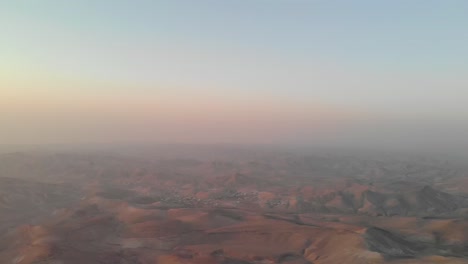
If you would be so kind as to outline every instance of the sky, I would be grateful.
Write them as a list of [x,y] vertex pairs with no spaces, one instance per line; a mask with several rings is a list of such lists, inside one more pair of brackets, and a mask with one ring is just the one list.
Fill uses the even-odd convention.
[[0,143],[154,142],[233,143],[307,143],[314,140],[339,143],[362,142],[372,138],[376,142],[413,142],[419,138],[419,144],[459,144],[468,129],[468,2],[463,0],[434,1],[430,0],[395,1],[275,0],[137,0],[64,1],[54,0],[0,0]]

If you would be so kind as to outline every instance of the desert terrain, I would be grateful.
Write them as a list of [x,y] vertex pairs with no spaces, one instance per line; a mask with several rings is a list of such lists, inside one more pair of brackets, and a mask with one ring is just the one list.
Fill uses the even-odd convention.
[[393,155],[341,155],[233,148],[186,148],[166,146],[149,151],[31,151],[7,152],[0,154],[0,263],[29,264],[183,264],[258,264],[415,263],[468,263],[468,167],[462,163],[426,157]]

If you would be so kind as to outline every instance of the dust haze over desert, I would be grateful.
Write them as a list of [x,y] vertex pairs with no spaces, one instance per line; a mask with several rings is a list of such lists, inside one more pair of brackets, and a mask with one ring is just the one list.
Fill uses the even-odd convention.
[[468,53],[468,1],[374,1],[252,0],[70,1],[47,0],[41,1],[4,1],[0,3],[0,264],[213,264],[468,263]]

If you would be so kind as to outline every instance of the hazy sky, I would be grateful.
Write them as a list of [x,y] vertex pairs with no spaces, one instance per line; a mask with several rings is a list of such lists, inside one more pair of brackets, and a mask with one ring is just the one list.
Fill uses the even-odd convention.
[[120,141],[266,143],[285,141],[304,142],[315,135],[348,130],[363,135],[361,129],[370,131],[398,129],[404,135],[407,127],[416,135],[443,125],[450,128],[452,134],[462,135],[468,118],[468,1],[395,0],[391,1],[275,0],[212,0],[122,1],[116,0],[42,1],[2,0],[0,6],[0,143],[101,142],[116,142]]

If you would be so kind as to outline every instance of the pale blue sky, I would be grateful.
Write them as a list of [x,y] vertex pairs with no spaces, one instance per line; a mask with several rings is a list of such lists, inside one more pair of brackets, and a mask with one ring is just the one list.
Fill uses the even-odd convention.
[[441,1],[423,0],[406,1],[260,0],[179,0],[155,1],[88,0],[72,1],[44,0],[40,1],[2,0],[0,4],[0,77],[4,80],[3,89],[13,95],[22,89],[44,90],[51,94],[84,93],[113,96],[117,85],[121,92],[138,96],[189,100],[195,94],[223,102],[248,98],[253,101],[269,98],[276,102],[284,99],[286,109],[288,104],[307,105],[318,103],[342,110],[357,111],[398,118],[405,117],[440,120],[465,120],[468,116],[468,1],[456,0]]

